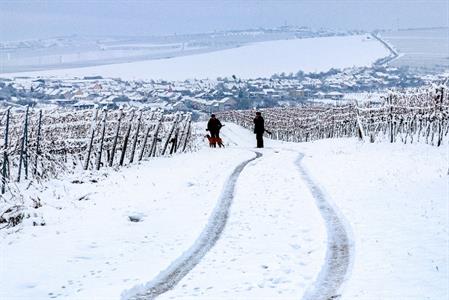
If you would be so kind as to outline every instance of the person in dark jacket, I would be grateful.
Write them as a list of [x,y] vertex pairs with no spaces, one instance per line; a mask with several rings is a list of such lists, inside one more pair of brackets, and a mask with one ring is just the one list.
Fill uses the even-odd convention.
[[264,126],[264,120],[261,114],[261,112],[256,112],[256,116],[254,119],[254,133],[256,134],[257,148],[264,148],[263,135],[266,130]]
[[223,126],[220,121],[216,118],[215,114],[212,114],[210,119],[208,122],[207,127],[207,131],[209,131],[211,136],[211,138],[218,139],[219,137],[219,132],[222,126]]

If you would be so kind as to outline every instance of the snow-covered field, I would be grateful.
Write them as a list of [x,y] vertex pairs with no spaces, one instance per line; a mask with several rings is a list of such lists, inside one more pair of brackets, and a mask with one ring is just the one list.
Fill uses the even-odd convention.
[[[100,181],[74,184],[67,180],[53,180],[46,189],[37,193],[45,205],[35,211],[46,220],[46,226],[38,227],[29,226],[1,231],[0,299],[126,299],[147,287],[170,266],[183,266],[183,260],[195,250],[197,238],[215,220],[209,218],[217,209],[229,183],[228,177],[240,163],[255,157],[255,150],[263,155],[251,161],[237,175],[226,224],[218,240],[209,251],[195,256],[200,258],[186,276],[159,299],[299,299],[326,287],[322,276],[344,275],[344,284],[333,293],[344,299],[417,299],[448,299],[448,285],[448,148],[416,144],[363,144],[354,139],[337,139],[298,144],[266,140],[266,149],[256,150],[254,134],[229,122],[223,129],[224,140],[228,147],[224,149],[203,148],[199,152],[166,158],[159,158],[117,171],[89,176]],[[346,230],[349,265],[325,271],[322,266],[343,263],[338,259],[332,262],[327,242],[334,240],[322,213],[328,209],[324,203],[317,202],[317,194],[334,209]],[[305,180],[304,174],[310,177],[310,182]]]
[[449,299],[449,275],[448,270],[449,252],[449,194],[448,173],[449,151],[446,144],[442,149],[426,145],[382,144],[363,144],[350,140],[326,140],[303,145],[306,154],[305,163],[319,183],[327,192],[349,222],[353,232],[355,251],[353,270],[343,292],[343,299]]
[[391,66],[401,67],[405,66],[415,68],[422,68],[426,70],[439,70],[443,71],[449,69],[449,61],[448,57],[449,49],[449,27],[436,28],[426,28],[402,30],[381,33],[382,38],[401,54],[399,57],[391,62]]
[[295,73],[299,71],[312,72],[326,71],[332,68],[343,68],[355,66],[369,66],[378,59],[389,55],[390,51],[378,41],[367,35],[355,35],[353,36],[327,37],[284,40],[255,43],[236,48],[207,53],[162,59],[80,68],[18,73],[0,74],[2,77],[15,76],[33,76],[82,77],[92,75],[99,75],[107,77],[119,77],[125,79],[154,79],[181,80],[195,78],[199,79],[236,76],[240,78],[246,78],[269,77],[276,73]]

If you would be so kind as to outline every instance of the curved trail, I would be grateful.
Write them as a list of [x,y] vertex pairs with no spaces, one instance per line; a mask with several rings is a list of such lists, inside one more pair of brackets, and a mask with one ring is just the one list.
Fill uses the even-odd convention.
[[327,201],[325,196],[321,189],[314,183],[307,171],[301,164],[304,154],[301,153],[296,163],[302,176],[314,198],[326,225],[328,238],[326,256],[325,262],[316,281],[306,292],[302,299],[305,300],[326,300],[337,299],[341,297],[339,291],[341,286],[349,274],[350,268],[352,262],[351,258],[353,250],[348,236],[348,232],[343,222],[336,209]]
[[246,165],[262,156],[262,153],[253,151],[256,156],[243,162],[236,167],[226,182],[217,205],[212,213],[206,226],[194,244],[184,253],[180,257],[174,261],[153,280],[143,286],[138,286],[126,291],[122,295],[122,299],[137,300],[148,299],[152,299],[166,292],[176,286],[200,261],[204,256],[215,244],[221,235],[228,219],[229,210],[233,200],[236,182]]

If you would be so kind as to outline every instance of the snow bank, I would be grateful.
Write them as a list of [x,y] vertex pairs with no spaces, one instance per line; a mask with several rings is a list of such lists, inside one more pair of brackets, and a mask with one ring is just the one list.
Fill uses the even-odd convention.
[[223,77],[235,75],[240,78],[246,78],[269,77],[276,73],[295,73],[299,71],[312,72],[326,71],[332,68],[343,68],[355,66],[369,66],[378,59],[389,55],[391,53],[380,42],[365,35],[356,35],[352,36],[326,37],[262,42],[235,48],[202,54],[155,60],[80,68],[8,74],[0,74],[4,77],[11,76],[36,76],[79,77],[99,75],[107,77],[120,77],[124,79],[152,79],[181,80],[195,78],[199,79]]

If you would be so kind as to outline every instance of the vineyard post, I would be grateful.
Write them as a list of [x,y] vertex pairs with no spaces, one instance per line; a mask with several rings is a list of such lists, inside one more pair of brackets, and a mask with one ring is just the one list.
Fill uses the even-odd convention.
[[35,176],[37,174],[38,162],[39,154],[40,148],[39,150],[40,144],[41,134],[42,116],[42,110],[39,110],[38,130],[37,132],[36,151],[35,159],[34,172],[33,172]]
[[424,115],[423,111],[422,114],[418,116],[419,126],[417,130],[418,130],[417,135],[417,142],[421,141],[420,140],[421,134],[423,128],[423,124],[424,120],[423,119],[423,113]]
[[131,115],[126,133],[124,139],[123,144],[122,151],[119,164],[121,166],[123,166],[125,156],[129,138],[130,132],[131,134],[132,125],[132,121],[134,117],[135,111],[133,110],[131,114]]
[[25,139],[24,148],[24,159],[23,157],[24,163],[25,173],[25,177],[26,181],[28,178],[28,156],[28,138],[29,116],[29,107],[27,107],[27,109],[25,118],[25,126],[26,128],[24,132]]
[[[21,176],[21,174],[22,164],[27,165],[27,162],[25,162],[25,159],[24,154],[27,150],[25,143],[27,142],[27,134],[29,106],[27,106],[25,114],[24,128],[21,140],[21,145],[19,159],[18,173],[17,182],[20,182]],[[26,171],[26,177],[24,178],[27,178],[27,167],[26,165],[25,173]]]
[[164,155],[171,140],[171,136],[172,136],[176,126],[177,126],[178,120],[178,114],[176,114],[175,117],[174,121],[168,136],[166,141],[162,152],[162,156]]
[[[143,157],[147,143],[149,134],[151,129],[151,126],[149,125],[147,125],[147,128],[145,134],[144,139],[139,156],[138,161],[140,161],[144,158]],[[150,116],[149,120],[151,121],[155,115],[154,110]]]
[[330,138],[333,138],[335,134],[335,113],[332,113],[332,129],[330,133]]
[[175,151],[176,153],[177,147],[177,143],[179,131],[179,127],[177,127],[175,131],[175,134],[172,140],[171,139],[172,145],[170,151],[170,155],[174,153]]
[[437,87],[434,102],[433,112],[430,116],[429,120],[430,122],[428,128],[428,133],[426,141],[429,143],[429,136],[431,137],[430,142],[431,145],[434,145],[434,142],[435,130],[438,126],[438,106],[439,98],[438,89]]
[[97,157],[96,166],[96,170],[98,170],[100,169],[102,153],[103,149],[105,132],[106,130],[106,129],[107,109],[105,108],[104,107],[103,112],[102,124],[101,135],[99,151]]
[[375,141],[375,135],[377,131],[378,125],[375,124],[375,119],[374,114],[372,111],[370,114],[370,121],[371,125],[372,126],[368,127],[370,138],[370,143],[374,143]]
[[124,108],[120,107],[119,112],[118,124],[116,130],[115,136],[113,142],[111,153],[111,155],[109,163],[109,167],[112,167],[115,153],[118,139],[119,134],[120,130],[121,121],[123,116],[123,109]]
[[411,118],[411,122],[409,128],[409,133],[411,141],[409,142],[413,143],[416,130],[417,116],[418,113],[415,112],[413,115],[413,118]]
[[394,141],[394,126],[393,107],[393,96],[391,93],[388,98],[389,112],[388,120],[389,124],[389,131],[390,139],[390,143],[393,143]]
[[184,135],[185,135],[188,122],[189,116],[190,115],[186,115],[184,126],[182,126],[182,128],[181,132],[179,136],[179,143],[178,143],[181,147],[182,143],[183,139],[184,139]]
[[442,143],[443,135],[443,110],[442,112],[443,106],[444,93],[444,89],[445,88],[441,87],[440,92],[440,97],[438,105],[438,120],[439,118],[438,125],[438,139],[437,144],[438,148]]
[[137,144],[140,128],[143,111],[140,111],[140,113],[137,122],[137,126],[136,131],[133,142],[131,154],[130,161],[130,163],[133,163],[135,152]]
[[191,121],[191,116],[189,116],[189,120],[188,122],[187,129],[184,140],[182,150],[182,152],[184,152],[187,146],[190,134],[191,134],[191,125],[192,119]]
[[84,170],[87,170],[89,165],[90,157],[92,151],[93,143],[95,132],[96,126],[96,122],[98,115],[98,109],[99,108],[95,107],[91,123],[91,128],[89,138],[89,142],[87,154],[85,161],[84,168]]
[[426,137],[426,143],[429,143],[429,137],[431,132],[431,128],[433,124],[432,117],[434,116],[431,114],[427,116],[426,119],[427,122],[426,123],[425,131],[424,133]]
[[153,137],[150,149],[149,157],[154,157],[156,152],[156,146],[158,139],[158,134],[162,125],[163,116],[161,116],[158,122],[157,126],[153,135]]
[[144,139],[139,156],[138,161],[141,161],[143,158],[143,154],[144,156],[145,149],[148,139],[148,138],[150,131],[151,128],[148,124],[147,130],[146,130]]
[[189,125],[187,131],[187,132],[183,146],[182,151],[183,152],[185,152],[186,148],[187,147],[191,132],[191,121],[189,121]]
[[356,119],[358,128],[357,133],[358,131],[358,136],[359,140],[364,141],[365,139],[365,134],[362,123],[360,119],[360,114],[358,105],[357,101],[355,101],[355,105]]
[[8,155],[7,150],[8,152],[8,145],[9,125],[10,111],[10,107],[8,107],[7,110],[5,133],[4,144],[3,160],[2,171],[2,194],[4,194],[5,193],[6,181],[8,177],[9,162]]

